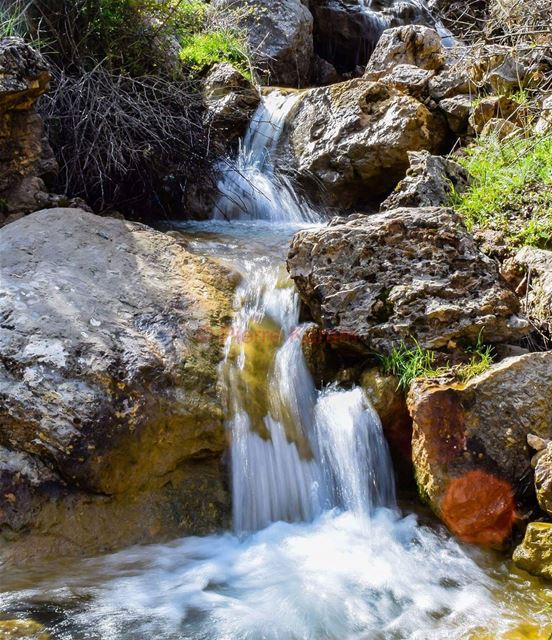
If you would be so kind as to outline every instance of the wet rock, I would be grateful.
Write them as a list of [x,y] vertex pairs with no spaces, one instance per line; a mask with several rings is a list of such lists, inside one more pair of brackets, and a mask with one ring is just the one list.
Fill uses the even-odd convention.
[[14,37],[0,40],[0,225],[10,220],[14,217],[48,205],[48,195],[41,175],[56,169],[52,152],[44,137],[43,122],[34,107],[39,97],[48,90],[50,75],[46,64],[41,55],[20,39]]
[[379,39],[387,29],[404,25],[416,24],[434,26],[435,20],[424,4],[411,0],[396,2],[390,0],[366,1],[361,4],[356,0],[309,0],[308,4],[314,19],[314,44],[316,53],[333,64],[342,73],[354,71],[356,67],[366,65]]
[[333,65],[319,56],[315,56],[314,69],[314,80],[316,85],[323,86],[333,84],[340,81],[341,77]]
[[412,421],[408,411],[404,392],[399,388],[398,379],[394,376],[382,374],[378,367],[365,370],[362,374],[360,383],[366,395],[376,410],[382,422],[384,430],[393,458],[395,468],[403,479],[410,480],[412,476],[412,467],[411,463],[412,457],[411,441],[412,435]]
[[514,563],[520,568],[532,574],[552,580],[552,523],[540,522],[533,522],[528,525],[523,542],[516,549],[513,556]]
[[427,150],[438,153],[448,132],[443,119],[414,98],[381,84],[359,78],[327,87],[310,90],[303,93],[290,117],[285,135],[287,152],[291,172],[314,200],[344,209],[376,200],[390,191],[404,175],[408,166],[408,151]]
[[203,93],[207,108],[207,122],[213,129],[223,145],[235,143],[239,138],[243,136],[260,101],[260,95],[256,87],[231,65],[227,63],[220,63],[213,66],[204,82]]
[[456,193],[461,193],[469,186],[469,176],[467,171],[460,165],[452,160],[439,156],[434,156],[425,151],[420,152],[408,152],[410,167],[405,178],[400,182],[392,193],[381,205],[380,210],[384,211],[402,207],[422,207],[449,206],[453,188]]
[[376,79],[388,74],[398,65],[404,64],[413,65],[422,69],[437,71],[443,68],[445,62],[445,58],[441,39],[435,30],[421,25],[409,25],[386,30],[380,39],[374,51],[366,68],[366,76],[371,79]]
[[424,348],[444,348],[452,341],[476,342],[480,334],[488,342],[505,342],[526,335],[528,323],[517,316],[519,301],[500,279],[495,262],[482,254],[456,214],[449,209],[435,208],[404,208],[369,216],[356,215],[344,220],[336,218],[326,229],[300,231],[293,239],[288,258],[288,269],[298,288],[303,303],[320,326],[350,337],[349,341],[359,349],[388,352],[403,341],[410,342],[415,339]]
[[49,640],[50,636],[46,631],[44,626],[32,620],[26,619],[15,619],[11,620],[0,620],[0,637],[4,640]]
[[469,542],[498,545],[508,536],[513,522],[516,500],[529,491],[531,453],[527,444],[527,435],[533,433],[544,438],[552,437],[552,351],[508,358],[465,384],[442,385],[429,382],[416,382],[411,389],[408,400],[413,422],[413,461],[420,494],[454,533]]
[[309,84],[312,78],[314,54],[313,43],[313,18],[306,5],[299,0],[280,0],[276,3],[271,0],[215,0],[215,4],[224,9],[236,12],[247,37],[252,58],[267,83],[284,86],[303,87]]
[[219,466],[225,443],[217,370],[222,353],[225,329],[231,314],[234,279],[227,271],[208,260],[190,254],[171,238],[144,226],[111,218],[102,218],[77,209],[53,209],[32,214],[0,230],[1,275],[0,320],[0,536],[5,533],[11,543],[2,547],[4,557],[48,553],[88,553],[172,535],[213,530],[226,522],[228,503]]
[[535,470],[535,487],[538,501],[540,506],[548,515],[552,515],[552,444],[548,444],[540,453],[536,461]]
[[444,114],[446,118],[448,125],[453,132],[458,135],[462,135],[473,132],[469,123],[469,118],[472,110],[473,100],[469,95],[459,95],[445,99],[440,101],[439,107]]

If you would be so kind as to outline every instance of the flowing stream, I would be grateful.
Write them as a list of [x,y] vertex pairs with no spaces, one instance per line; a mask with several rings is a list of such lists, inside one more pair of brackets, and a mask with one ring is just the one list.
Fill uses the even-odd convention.
[[189,249],[228,263],[244,276],[236,295],[236,315],[227,342],[221,372],[225,385],[226,422],[230,437],[234,531],[219,535],[185,538],[168,544],[137,547],[113,554],[30,575],[14,576],[11,583],[0,585],[1,610],[34,618],[45,624],[52,638],[118,640],[395,640],[506,640],[547,638],[552,629],[545,606],[547,591],[495,555],[461,546],[438,527],[420,524],[415,514],[403,515],[396,502],[393,470],[379,418],[359,388],[315,388],[301,350],[305,329],[299,322],[299,299],[282,265],[292,233],[302,226],[323,223],[294,192],[290,182],[278,176],[275,161],[279,135],[295,97],[272,93],[265,99],[254,118],[234,168],[221,181],[222,198],[214,221],[175,225],[188,240]]

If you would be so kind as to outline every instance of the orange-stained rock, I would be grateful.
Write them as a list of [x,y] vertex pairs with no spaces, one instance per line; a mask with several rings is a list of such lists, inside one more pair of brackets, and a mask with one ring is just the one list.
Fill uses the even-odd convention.
[[448,486],[442,504],[442,518],[452,532],[466,542],[487,545],[499,546],[510,533],[515,517],[515,506],[512,488],[508,482],[499,479],[490,474],[480,470],[474,470],[452,480]]
[[509,533],[513,523],[515,504],[526,499],[532,492],[530,468],[531,452],[527,445],[527,434],[532,433],[546,439],[552,436],[552,352],[542,352],[507,358],[484,373],[465,384],[442,384],[419,381],[412,386],[407,400],[413,421],[413,461],[419,493],[453,532],[466,541],[488,544],[500,544]]

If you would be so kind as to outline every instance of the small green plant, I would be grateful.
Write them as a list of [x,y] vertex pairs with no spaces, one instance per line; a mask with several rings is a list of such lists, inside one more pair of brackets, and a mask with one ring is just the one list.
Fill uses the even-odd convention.
[[209,32],[194,34],[184,39],[180,57],[185,66],[189,68],[194,74],[200,73],[219,62],[228,62],[234,65],[244,74],[248,74],[248,66],[246,49],[243,42],[237,34],[229,30],[219,30]]
[[512,245],[527,245],[549,248],[552,244],[552,137],[515,138],[501,141],[495,136],[479,139],[459,160],[468,170],[472,178],[471,186],[463,193],[452,192],[452,204],[463,217],[468,228],[488,228],[503,232]]
[[410,347],[403,343],[397,347],[393,348],[390,354],[379,356],[384,373],[398,377],[398,388],[406,390],[414,379],[435,377],[444,373],[444,369],[435,367],[435,352],[423,348],[416,342],[414,347]]
[[456,368],[455,375],[462,383],[465,383],[474,377],[483,373],[489,369],[493,363],[493,346],[483,344],[481,333],[478,338],[477,345],[466,350],[472,354],[470,362]]

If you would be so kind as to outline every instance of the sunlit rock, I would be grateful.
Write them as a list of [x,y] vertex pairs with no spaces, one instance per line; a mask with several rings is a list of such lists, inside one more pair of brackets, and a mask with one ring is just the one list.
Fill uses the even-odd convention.
[[547,439],[552,436],[552,352],[541,352],[506,359],[464,385],[441,385],[430,382],[416,382],[410,391],[409,406],[414,423],[413,440],[413,459],[419,491],[452,531],[467,541],[497,544],[508,535],[512,522],[514,500],[519,500],[528,490],[531,456],[526,437],[531,433]]
[[362,203],[373,202],[391,190],[404,175],[408,166],[408,151],[428,150],[432,152],[440,152],[447,133],[446,121],[442,115],[431,111],[417,99],[380,83],[360,78],[326,87],[309,90],[302,93],[289,119],[285,136],[285,147],[290,163],[289,171],[314,200],[338,207],[340,211]]
[[463,167],[454,161],[441,156],[434,156],[425,151],[421,152],[408,152],[410,167],[405,178],[400,182],[392,193],[380,206],[380,211],[389,210],[401,207],[423,207],[450,206],[452,192],[461,193],[466,190],[469,184],[469,174]]
[[325,330],[350,337],[341,341],[358,350],[388,352],[405,341],[429,348],[447,347],[450,341],[476,342],[480,334],[487,342],[505,342],[527,335],[528,323],[518,315],[520,301],[500,278],[495,262],[482,254],[456,214],[445,208],[404,208],[369,216],[355,215],[345,219],[335,218],[328,228],[300,231],[293,239],[288,258],[288,269],[312,318]]
[[518,567],[536,575],[552,580],[552,523],[540,522],[533,522],[528,525],[523,542],[516,549],[513,556],[514,562]]
[[218,464],[226,446],[217,371],[231,314],[234,277],[212,261],[189,254],[174,239],[144,226],[110,218],[102,218],[77,209],[43,210],[6,226],[0,232],[0,319],[0,529],[12,532],[14,555],[50,552],[87,553],[179,533],[205,532],[226,523],[227,496]]

